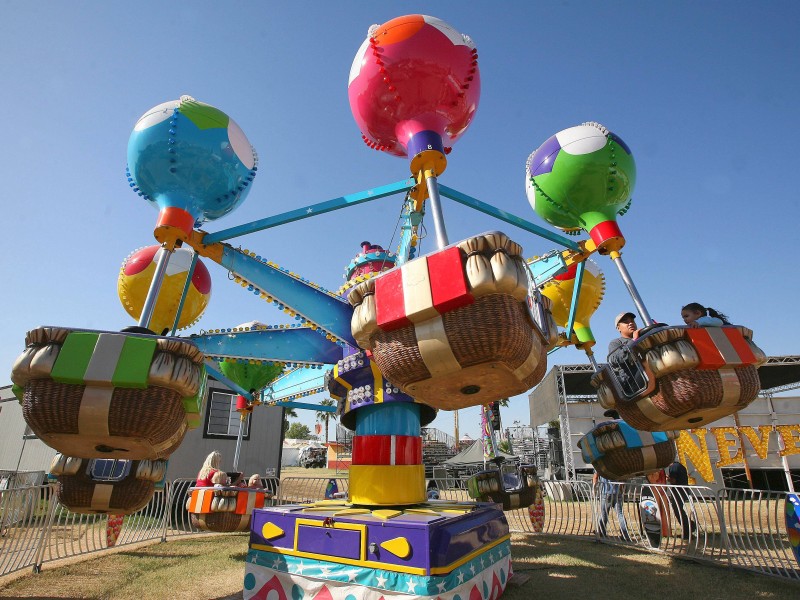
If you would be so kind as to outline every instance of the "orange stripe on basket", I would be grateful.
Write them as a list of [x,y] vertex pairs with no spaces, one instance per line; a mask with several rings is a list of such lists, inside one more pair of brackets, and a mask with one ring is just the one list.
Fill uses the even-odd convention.
[[235,513],[241,515],[245,514],[249,514],[248,509],[248,504],[250,493],[246,491],[238,491],[237,494],[237,501],[236,506]]
[[705,328],[691,328],[687,330],[689,337],[698,353],[700,360],[697,368],[705,370],[718,369],[725,365],[725,361],[716,345]]
[[757,360],[750,346],[738,328],[732,328],[724,327],[722,329],[728,339],[738,354],[740,359],[744,365],[751,365],[756,364]]
[[190,507],[190,512],[195,513],[209,513],[210,511],[213,494],[212,490],[201,489],[199,490],[193,490],[192,493]]

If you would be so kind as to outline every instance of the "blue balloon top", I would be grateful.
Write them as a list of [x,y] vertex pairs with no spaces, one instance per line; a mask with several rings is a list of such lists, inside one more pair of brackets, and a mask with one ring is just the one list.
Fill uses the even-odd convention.
[[228,115],[209,105],[199,102],[188,96],[182,96],[180,100],[163,103],[146,112],[137,122],[129,140],[127,152],[129,185],[141,196],[160,210],[171,207],[183,209],[195,218],[195,227],[206,221],[214,220],[234,210],[246,197],[257,170],[257,155],[240,128]]

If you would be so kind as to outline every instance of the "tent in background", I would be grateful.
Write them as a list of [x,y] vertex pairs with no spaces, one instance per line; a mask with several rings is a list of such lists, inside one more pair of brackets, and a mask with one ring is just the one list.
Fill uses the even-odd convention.
[[[482,440],[476,440],[473,444],[458,454],[447,460],[443,464],[450,467],[459,467],[483,465],[484,461],[483,450],[483,444]],[[498,450],[497,455],[502,457],[509,463],[515,461],[518,457]]]

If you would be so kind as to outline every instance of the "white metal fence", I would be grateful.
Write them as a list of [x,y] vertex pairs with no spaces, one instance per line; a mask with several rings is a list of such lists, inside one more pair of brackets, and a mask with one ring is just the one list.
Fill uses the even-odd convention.
[[[715,494],[707,487],[618,484],[600,490],[588,482],[544,481],[545,509],[542,531],[536,532],[527,508],[506,512],[511,531],[521,533],[577,537],[633,546],[644,550],[716,563],[800,582],[800,567],[793,553],[785,522],[785,493],[754,490],[724,489]],[[117,532],[113,516],[72,514],[57,502],[52,484],[0,490],[0,576],[27,568],[38,572],[45,562],[150,540],[165,540],[202,532],[192,526],[186,507],[187,490],[195,481],[187,479],[177,479],[158,492],[144,509],[123,519]],[[272,495],[271,504],[310,502],[330,497],[347,497],[347,478],[309,478],[291,477],[280,482],[275,477],[261,480]],[[437,479],[441,500],[469,500],[462,479]],[[652,517],[660,515],[660,523]]]

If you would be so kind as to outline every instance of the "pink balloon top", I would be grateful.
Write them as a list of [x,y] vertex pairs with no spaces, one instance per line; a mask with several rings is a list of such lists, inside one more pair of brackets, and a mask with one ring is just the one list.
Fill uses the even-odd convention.
[[409,156],[409,141],[419,132],[430,131],[441,136],[445,151],[462,135],[469,125],[477,108],[480,94],[480,80],[477,51],[471,40],[440,19],[424,15],[406,15],[371,28],[369,35],[360,48],[351,67],[348,92],[351,109],[365,142],[371,147],[398,156]]

